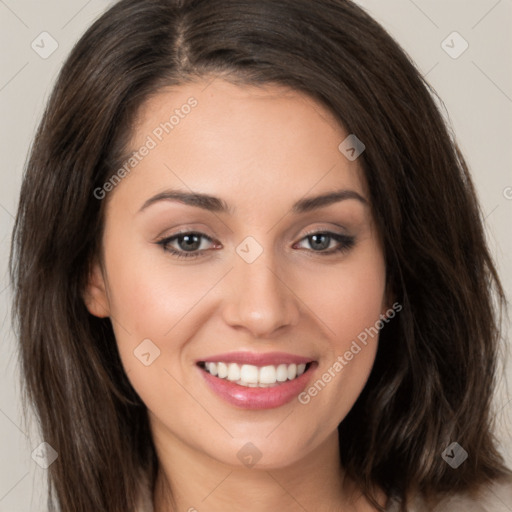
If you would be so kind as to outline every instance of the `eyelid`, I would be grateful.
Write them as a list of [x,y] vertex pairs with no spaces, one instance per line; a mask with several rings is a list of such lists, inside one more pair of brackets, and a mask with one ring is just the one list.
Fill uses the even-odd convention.
[[325,235],[342,245],[340,246],[326,250],[321,251],[307,250],[308,253],[313,256],[317,255],[322,256],[326,256],[337,253],[342,253],[350,249],[355,245],[356,237],[346,234],[334,232],[329,230],[315,229],[304,234],[298,241],[294,243],[294,246],[311,236],[316,235]]
[[[320,229],[316,228],[309,231],[302,235],[300,239],[292,245],[294,246],[313,235],[325,235],[339,243],[338,247],[332,248],[326,250],[316,251],[312,249],[306,250],[310,255],[327,256],[339,253],[343,253],[351,249],[355,243],[355,237],[350,235],[335,232],[328,229]],[[196,258],[205,256],[205,252],[212,249],[206,249],[191,251],[178,250],[167,246],[172,242],[184,235],[197,235],[201,240],[204,239],[217,245],[216,249],[223,245],[208,235],[199,231],[185,229],[168,236],[162,237],[154,243],[162,246],[163,250],[178,258]]]
[[317,234],[334,234],[340,236],[350,236],[344,233],[340,233],[332,230],[332,228],[324,228],[326,229],[320,228],[313,228],[302,235],[301,240],[306,237],[309,236]]
[[183,251],[168,247],[169,244],[177,239],[181,236],[188,235],[197,235],[201,240],[204,239],[215,244],[217,242],[213,238],[200,231],[189,229],[184,229],[170,235],[161,237],[155,241],[156,244],[161,246],[164,251],[178,258],[189,258],[194,259],[204,255],[205,249],[194,251]]
[[183,230],[177,232],[170,235],[165,235],[158,238],[155,243],[159,244],[168,243],[177,239],[181,236],[190,235],[196,235],[200,238],[214,243],[221,244],[212,237],[203,232],[195,230]]

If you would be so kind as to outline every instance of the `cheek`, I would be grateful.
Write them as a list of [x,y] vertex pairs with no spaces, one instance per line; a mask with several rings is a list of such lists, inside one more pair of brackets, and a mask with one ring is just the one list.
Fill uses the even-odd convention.
[[132,249],[127,256],[116,250],[117,244],[112,244],[107,265],[109,278],[110,300],[112,316],[118,319],[125,329],[124,330],[139,336],[160,339],[170,332],[178,322],[194,308],[205,294],[218,280],[223,272],[204,266],[185,267],[171,261],[158,246],[148,249],[147,242],[145,247]]
[[178,264],[164,253],[159,247],[133,246],[131,250],[123,252],[119,248],[129,246],[129,241],[122,243],[112,237],[105,246],[105,264],[107,269],[112,322],[119,353],[124,370],[133,387],[150,410],[159,411],[166,410],[171,396],[175,408],[191,408],[191,398],[180,385],[188,375],[185,368],[191,365],[189,342],[216,307],[210,303],[211,291],[227,271],[223,266]]
[[347,257],[342,263],[317,272],[312,280],[302,280],[303,284],[299,293],[304,298],[306,303],[314,312],[318,320],[326,327],[325,332],[328,337],[332,348],[338,352],[347,350],[354,339],[368,328],[375,325],[385,309],[385,266],[381,253],[371,243],[367,248]]
[[303,288],[302,295],[307,298],[307,304],[316,314],[327,336],[323,352],[324,356],[320,362],[315,381],[303,397],[303,404],[307,403],[322,420],[325,428],[335,428],[343,419],[356,401],[366,382],[373,366],[378,344],[378,329],[380,316],[385,310],[385,265],[380,252],[373,248],[367,251],[361,251],[352,259],[348,257],[343,265],[315,277],[315,287]]

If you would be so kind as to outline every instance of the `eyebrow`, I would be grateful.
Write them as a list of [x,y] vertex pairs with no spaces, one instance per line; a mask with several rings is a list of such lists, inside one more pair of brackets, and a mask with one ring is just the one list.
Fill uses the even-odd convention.
[[[203,193],[186,192],[178,190],[167,190],[153,196],[144,202],[139,212],[160,201],[174,201],[182,203],[186,205],[197,207],[212,212],[233,214],[233,210],[223,199]],[[356,200],[366,205],[368,201],[354,190],[343,189],[311,197],[302,198],[295,203],[292,208],[292,212],[297,214],[309,212],[316,209],[322,208],[341,201],[352,199]]]

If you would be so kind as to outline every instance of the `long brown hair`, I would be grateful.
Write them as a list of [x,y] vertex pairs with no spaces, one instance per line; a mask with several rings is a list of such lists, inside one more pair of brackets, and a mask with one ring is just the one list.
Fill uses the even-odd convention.
[[[359,6],[347,0],[121,0],[100,17],[77,43],[63,67],[39,127],[26,168],[14,232],[10,264],[15,293],[15,314],[26,403],[34,405],[44,439],[59,453],[48,470],[50,511],[56,504],[65,512],[134,512],[141,473],[154,480],[158,464],[145,407],[123,372],[110,321],[89,315],[82,298],[90,263],[100,249],[105,201],[99,201],[93,191],[104,184],[120,166],[134,117],[142,103],[162,87],[216,75],[239,84],[284,84],[311,96],[329,109],[349,133],[355,133],[367,148],[360,158],[387,261],[388,286],[404,310],[382,329],[376,361],[367,385],[339,429],[341,463],[372,500],[375,485],[401,500],[405,511],[407,498],[416,492],[431,498],[443,493],[470,490],[508,473],[493,440],[491,407],[500,335],[498,314],[504,302],[503,291],[485,242],[482,217],[465,160],[434,101],[435,93],[391,36]],[[455,472],[440,455],[450,442],[457,441],[471,456]]]

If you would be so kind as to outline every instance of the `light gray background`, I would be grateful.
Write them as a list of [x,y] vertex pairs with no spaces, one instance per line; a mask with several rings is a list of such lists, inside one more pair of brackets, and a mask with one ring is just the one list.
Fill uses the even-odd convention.
[[[358,0],[360,4],[385,26],[415,61],[422,72],[438,92],[446,107],[446,117],[451,124],[472,171],[485,215],[489,241],[509,297],[512,297],[512,105],[512,0]],[[1,131],[0,204],[0,512],[45,511],[44,491],[45,471],[32,460],[31,453],[41,442],[37,430],[22,423],[15,341],[9,321],[11,292],[7,272],[9,243],[26,154],[55,77],[72,46],[89,25],[112,3],[104,0],[69,0],[65,2],[54,0],[0,0],[1,47],[0,84]],[[496,399],[498,436],[508,464],[512,467],[512,393],[506,390],[506,380],[502,376]],[[441,44],[455,30],[469,43],[469,48],[455,60],[446,53]],[[30,47],[34,40],[42,46],[39,35],[46,30],[58,43],[58,49],[45,60]],[[462,47],[456,38],[446,41],[455,51]],[[512,367],[509,360],[506,373],[512,377]]]

